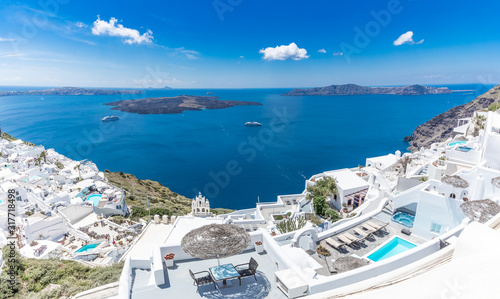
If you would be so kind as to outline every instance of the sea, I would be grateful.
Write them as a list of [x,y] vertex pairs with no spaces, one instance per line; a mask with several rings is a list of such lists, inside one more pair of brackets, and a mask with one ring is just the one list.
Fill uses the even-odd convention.
[[[462,84],[458,85],[438,85],[461,91],[450,94],[413,96],[379,95],[345,96],[281,96],[292,88],[268,89],[174,89],[170,90],[148,89],[141,95],[95,96],[14,96],[0,97],[0,128],[15,137],[50,148],[75,160],[88,160],[96,163],[100,170],[121,171],[133,174],[142,179],[156,180],[179,194],[192,198],[200,192],[207,197],[213,207],[236,209],[254,208],[256,202],[275,202],[278,195],[301,193],[305,187],[305,180],[324,171],[365,165],[366,158],[384,155],[397,151],[406,152],[409,145],[402,139],[411,134],[417,126],[455,106],[465,104],[495,86],[490,84]],[[118,100],[185,95],[205,95],[210,92],[224,100],[261,102],[262,106],[238,106],[218,110],[186,111],[182,114],[144,115],[116,111],[102,104]],[[26,90],[43,88],[2,86],[0,90]],[[117,115],[121,120],[104,123],[100,120],[107,115]],[[250,127],[243,124],[252,121],[263,123],[261,127]]]

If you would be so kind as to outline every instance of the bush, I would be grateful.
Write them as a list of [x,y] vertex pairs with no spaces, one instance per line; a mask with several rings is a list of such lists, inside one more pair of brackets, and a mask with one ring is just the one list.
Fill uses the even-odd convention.
[[61,162],[57,161],[54,163],[59,169],[64,169],[64,166]]
[[283,220],[284,216],[283,218],[283,215],[275,215],[273,216],[275,220]]
[[323,222],[319,217],[315,216],[310,219],[311,223],[312,223],[318,226],[322,224]]
[[329,218],[332,222],[335,222],[341,219],[342,218],[338,212],[336,210],[332,209],[327,209],[325,213],[325,216]]
[[283,234],[294,231],[298,230],[304,227],[307,221],[306,221],[304,217],[300,216],[295,218],[290,219],[286,219],[276,225],[276,228]]
[[489,111],[493,111],[494,112],[500,109],[500,103],[495,103],[491,104],[488,108]]
[[328,206],[325,196],[315,196],[313,199],[313,205],[314,211],[316,214],[321,216],[325,215],[325,211],[327,210]]

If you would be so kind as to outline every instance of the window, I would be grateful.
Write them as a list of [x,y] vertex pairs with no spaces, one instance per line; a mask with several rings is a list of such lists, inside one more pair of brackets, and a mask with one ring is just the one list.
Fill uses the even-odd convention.
[[347,205],[350,206],[352,205],[352,200],[350,199],[347,201]]
[[333,197],[336,202],[337,200],[337,194],[333,194],[335,195]]
[[440,224],[432,223],[431,222],[431,227],[430,231],[434,233],[438,233],[439,234],[441,229],[441,225]]
[[451,193],[450,195],[450,199],[451,198],[455,199],[456,197],[457,196],[453,193]]
[[17,196],[16,199],[18,201],[22,201],[22,198],[19,196]]

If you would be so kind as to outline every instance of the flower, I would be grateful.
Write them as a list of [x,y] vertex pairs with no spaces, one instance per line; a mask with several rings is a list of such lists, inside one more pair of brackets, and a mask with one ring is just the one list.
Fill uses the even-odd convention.
[[166,260],[174,259],[175,254],[174,253],[170,253],[168,254],[164,257]]
[[264,244],[263,243],[262,241],[258,241],[254,243],[256,244],[255,245],[259,246]]

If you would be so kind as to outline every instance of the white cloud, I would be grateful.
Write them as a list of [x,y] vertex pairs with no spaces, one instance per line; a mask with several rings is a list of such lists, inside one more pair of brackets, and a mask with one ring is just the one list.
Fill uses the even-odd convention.
[[173,54],[174,56],[179,55],[183,56],[188,59],[191,60],[198,59],[201,54],[198,51],[185,49],[184,47],[179,47],[181,48],[175,48],[173,52]]
[[300,60],[308,58],[307,51],[306,49],[300,48],[294,43],[289,44],[291,45],[283,45],[274,47],[270,47],[263,49],[259,50],[259,54],[263,54],[263,59],[268,61],[277,60]]
[[245,59],[245,57],[243,56],[238,57],[241,59]]
[[321,53],[326,53],[326,50],[324,49],[320,49],[316,52]]
[[75,26],[79,28],[87,28],[88,26],[88,25],[82,22],[79,21],[75,23]]
[[333,55],[334,56],[342,56],[343,54],[343,52],[337,51],[338,52],[334,52]]
[[398,39],[393,42],[393,45],[398,46],[405,44],[409,44],[411,45],[416,44],[420,44],[424,42],[424,39],[420,40],[419,42],[415,42],[413,39],[413,34],[415,34],[411,31],[409,31],[405,33],[398,37]]
[[129,44],[143,44],[143,43],[147,44],[152,43],[153,37],[153,32],[150,30],[141,35],[138,30],[124,27],[122,24],[117,24],[118,20],[116,18],[112,17],[109,22],[102,20],[101,21],[98,15],[98,19],[93,23],[92,32],[95,35],[102,35],[117,36],[125,38],[123,42]]
[[4,38],[0,37],[0,42],[11,42],[16,40],[13,38]]

